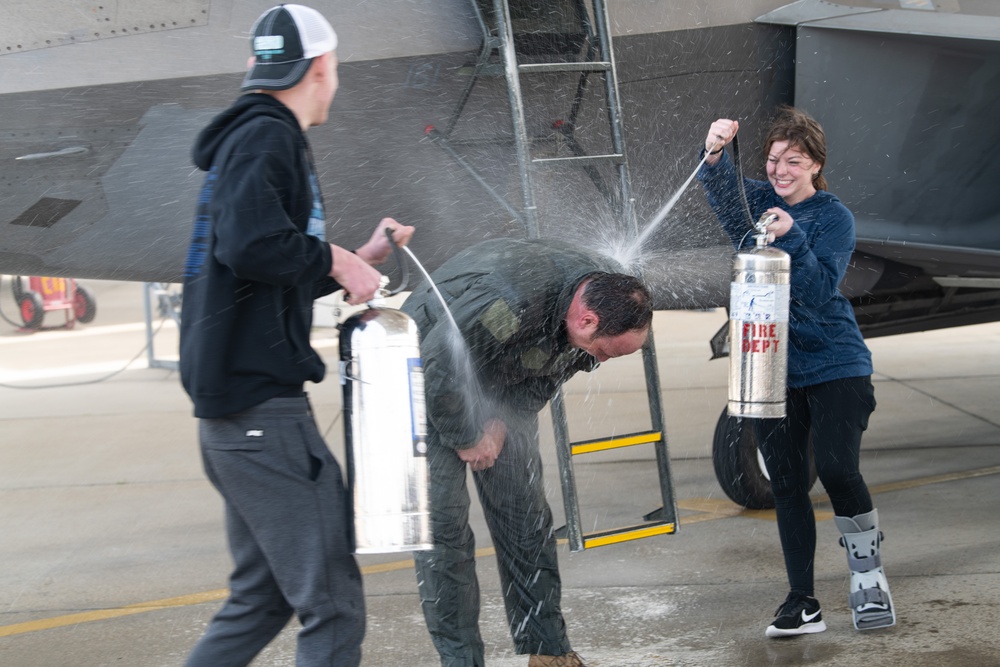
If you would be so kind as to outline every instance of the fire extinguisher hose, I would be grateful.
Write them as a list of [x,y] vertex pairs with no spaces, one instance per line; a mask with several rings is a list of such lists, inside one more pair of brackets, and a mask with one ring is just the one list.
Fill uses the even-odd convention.
[[733,155],[733,159],[736,166],[738,188],[740,197],[747,220],[752,231],[755,227],[754,218],[749,206],[746,194],[744,180],[744,176],[740,156],[738,134],[733,137],[732,143]]

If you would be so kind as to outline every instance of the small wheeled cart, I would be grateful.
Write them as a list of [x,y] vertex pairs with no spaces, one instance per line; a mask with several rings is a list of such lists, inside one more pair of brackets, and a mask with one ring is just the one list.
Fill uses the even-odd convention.
[[61,326],[68,329],[73,327],[77,321],[84,323],[92,322],[96,314],[96,302],[91,292],[71,278],[29,276],[31,277],[14,276],[12,284],[13,293],[23,322],[23,329],[30,331],[41,329],[45,312],[62,310],[65,314],[65,323]]

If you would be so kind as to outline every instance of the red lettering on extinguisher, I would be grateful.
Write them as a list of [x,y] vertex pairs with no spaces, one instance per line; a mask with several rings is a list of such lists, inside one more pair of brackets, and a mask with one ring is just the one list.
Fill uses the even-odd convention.
[[742,326],[742,352],[747,353],[777,353],[780,342],[778,338],[777,325],[773,323],[762,324],[747,322]]

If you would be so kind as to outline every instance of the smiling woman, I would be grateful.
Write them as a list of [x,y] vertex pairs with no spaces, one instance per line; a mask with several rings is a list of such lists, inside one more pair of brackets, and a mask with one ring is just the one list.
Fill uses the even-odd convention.
[[[815,515],[809,495],[812,459],[836,514],[835,520],[848,550],[852,594],[849,600],[856,628],[864,630],[895,625],[895,612],[879,556],[878,516],[860,469],[861,439],[875,406],[871,356],[855,320],[850,304],[838,290],[855,244],[854,216],[835,196],[826,191],[821,171],[826,159],[826,138],[818,122],[801,109],[779,106],[764,144],[768,183],[743,178],[724,154],[710,155],[700,174],[708,199],[734,246],[740,248],[746,238],[743,207],[733,203],[744,200],[750,216],[772,214],[777,218],[767,228],[776,238],[775,247],[788,253],[791,263],[786,411],[781,418],[752,419],[752,429],[769,476],[790,590],[765,633],[770,638],[821,632],[827,629],[814,593]],[[708,153],[716,143],[729,143],[735,136],[739,124],[726,118],[713,123],[704,142]],[[871,547],[858,546],[868,539]]]
[[777,193],[790,205],[794,205],[814,195],[817,190],[815,183],[822,166],[800,147],[790,145],[789,141],[777,141],[772,143],[766,163],[766,170],[768,178]]

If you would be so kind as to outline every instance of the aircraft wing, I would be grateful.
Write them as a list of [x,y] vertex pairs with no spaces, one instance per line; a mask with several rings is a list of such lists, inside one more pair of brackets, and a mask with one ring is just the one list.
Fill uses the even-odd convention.
[[[746,173],[760,178],[759,150],[769,111],[779,102],[795,102],[822,119],[830,148],[826,170],[831,188],[857,216],[858,250],[843,289],[853,301],[866,336],[997,318],[1000,269],[999,127],[993,119],[1000,104],[1000,18],[995,8],[921,10],[858,0],[842,3],[728,2],[683,19],[663,6],[610,1],[628,161],[639,229],[652,221],[693,170],[706,126],[717,117],[740,118]],[[98,37],[68,41],[64,0],[14,3],[14,20],[0,35],[11,45],[0,57],[0,273],[169,282],[180,280],[201,173],[190,164],[190,148],[198,131],[236,97],[247,53],[245,34],[258,8],[215,0],[184,0],[166,9],[151,0],[116,3],[132,13],[97,18],[110,25]],[[327,208],[328,238],[349,248],[361,245],[384,215],[418,227],[411,249],[428,269],[483,238],[526,235],[517,213],[523,202],[504,78],[484,75],[471,82],[483,37],[469,1],[416,0],[397,10],[375,3],[335,3],[313,3],[342,27],[340,82],[329,122],[308,132]],[[643,270],[659,308],[707,308],[727,305],[731,252],[696,184],[685,191],[643,248]],[[607,253],[636,237],[637,229],[623,228],[606,193],[614,173],[563,167],[533,170],[541,236],[560,237]],[[579,87],[579,78],[549,76],[522,83],[532,150],[543,156],[601,152],[608,140],[599,76]],[[557,27],[526,24],[534,48],[572,44],[576,33],[562,22]],[[565,120],[579,101],[574,135],[565,134]],[[174,11],[128,28],[121,20]],[[752,9],[776,9],[753,22]],[[560,0],[552,5],[563,10],[576,3]],[[448,147],[434,138],[446,131]]]

